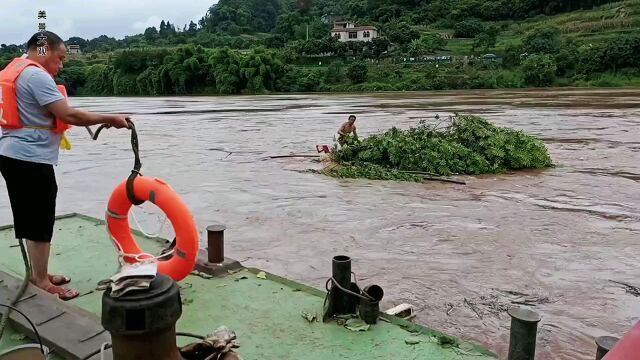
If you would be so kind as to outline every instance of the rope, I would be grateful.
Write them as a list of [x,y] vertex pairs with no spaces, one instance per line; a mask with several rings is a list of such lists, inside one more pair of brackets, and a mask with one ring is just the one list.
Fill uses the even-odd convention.
[[96,355],[100,354],[102,359],[103,353],[103,352],[113,347],[112,346],[112,345],[108,343],[103,343],[101,346],[101,348],[93,352],[81,359],[82,360],[88,360],[95,356]]
[[[134,166],[131,173],[128,178],[126,186],[127,190],[127,195],[130,202],[135,205],[141,205],[145,201],[141,201],[135,198],[133,184],[134,186],[134,181],[137,176],[141,176],[141,170],[142,164],[140,159],[139,150],[139,144],[137,132],[133,121],[127,120],[129,130],[131,131],[131,144],[134,155]],[[106,124],[102,124],[96,131],[93,137],[93,140],[97,140],[101,131],[106,128],[110,128],[111,126]]]
[[169,248],[164,250],[160,255],[155,256],[151,254],[147,253],[135,254],[125,253],[119,245],[117,241],[110,231],[109,227],[106,225],[105,229],[109,238],[114,246],[119,255],[118,256],[119,265],[123,266],[125,263],[123,258],[131,258],[139,262],[143,263],[148,262],[157,261],[165,257],[169,257],[174,255],[175,251],[175,246],[176,237],[173,242]]
[[329,282],[333,282],[333,286],[335,286],[339,289],[348,294],[364,300],[375,300],[367,294],[365,294],[367,297],[344,288],[332,277],[327,280],[326,285],[325,285],[328,290],[328,286]]
[[106,342],[102,344],[100,350],[100,359],[103,360],[104,360],[104,353],[106,350],[108,345],[110,348],[111,344],[107,342]]
[[[364,300],[371,301],[375,301],[375,299],[368,294],[363,292],[362,294],[359,294],[352,291],[343,287],[337,282],[335,278],[331,277],[331,278],[327,279],[325,286],[326,290],[329,291],[335,286],[339,289],[348,294],[359,298]],[[357,286],[357,279],[355,273],[351,272],[354,277],[354,282]],[[333,285],[331,289],[329,288],[329,284],[330,282],[334,283],[331,285]]]
[[47,355],[44,349],[44,346],[38,331],[32,320],[21,311],[13,306],[2,304],[0,304],[0,306],[4,307],[11,311],[11,310],[16,312],[18,313],[25,318],[30,325],[34,333],[40,347],[41,352],[43,355]]
[[108,236],[115,248],[118,253],[118,260],[121,266],[125,264],[124,258],[131,258],[141,263],[157,261],[165,257],[173,256],[175,252],[175,248],[170,248],[170,250],[163,253],[157,256],[147,253],[135,254],[125,253],[119,245],[117,241],[110,231],[109,227],[107,225],[105,228]]
[[163,221],[157,233],[155,234],[150,234],[146,233],[138,221],[134,211],[132,210],[131,212],[135,223],[137,227],[142,234],[148,238],[155,238],[159,237],[163,230],[168,218],[165,216]]
[[131,174],[127,180],[127,195],[131,203],[135,205],[139,205],[145,202],[141,201],[135,198],[134,191],[133,187],[135,178],[141,175],[140,172],[142,165],[140,158],[139,151],[139,145],[137,133],[135,126],[130,120],[127,120],[129,127],[131,131],[131,141],[132,149],[134,153],[134,167]]
[[135,254],[129,254],[121,252],[120,251],[119,256],[122,258],[132,258],[138,262],[141,263],[155,262],[165,257],[173,256],[175,250],[172,250],[168,252],[157,256],[155,256],[147,253]]
[[28,286],[31,275],[31,268],[28,257],[23,240],[22,238],[18,240],[20,247],[21,251],[25,268],[25,275],[22,284],[13,300],[10,302],[10,306],[6,306],[6,309],[3,314],[0,323],[0,339],[2,338],[5,329],[8,322],[11,311],[16,308],[13,307],[24,294]]
[[124,258],[131,258],[135,260],[140,263],[145,263],[150,262],[157,261],[165,257],[173,256],[175,252],[175,248],[174,248],[167,252],[161,254],[157,256],[147,253],[133,254],[123,252],[115,238],[110,232],[110,231],[107,225],[106,230],[110,239],[114,245],[119,255],[118,256],[119,262],[121,266],[124,265]]

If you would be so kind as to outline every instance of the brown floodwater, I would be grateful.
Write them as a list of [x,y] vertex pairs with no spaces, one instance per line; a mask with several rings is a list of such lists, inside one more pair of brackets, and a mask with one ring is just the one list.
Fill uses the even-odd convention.
[[[209,223],[226,223],[226,254],[250,265],[322,288],[330,272],[331,257],[338,254],[350,255],[361,285],[380,284],[385,290],[385,307],[408,301],[418,308],[417,320],[433,328],[482,344],[504,357],[508,348],[509,318],[504,309],[520,302],[542,314],[538,345],[538,359],[592,359],[595,353],[594,338],[601,335],[621,335],[640,319],[640,300],[615,281],[640,286],[640,90],[566,90],[538,91],[490,91],[403,93],[364,95],[289,95],[226,97],[122,98],[74,98],[71,103],[87,110],[132,114],[139,131],[144,175],[162,177],[180,193],[191,208],[202,231]],[[311,159],[264,159],[270,155],[314,153],[316,144],[329,143],[340,123],[350,114],[357,114],[359,134],[367,136],[395,126],[403,128],[455,112],[478,114],[499,124],[526,131],[544,139],[557,166],[553,169],[495,176],[465,177],[467,186],[434,182],[423,184],[334,179],[300,171],[321,166]],[[57,172],[60,189],[58,213],[77,212],[102,218],[111,190],[128,175],[133,163],[127,131],[105,130],[98,141],[90,142],[84,129],[73,129],[74,150],[62,155]],[[146,232],[158,232],[162,219],[155,210],[147,207],[136,212]],[[0,223],[12,222],[4,183],[0,182]],[[166,226],[162,235],[171,236]]]

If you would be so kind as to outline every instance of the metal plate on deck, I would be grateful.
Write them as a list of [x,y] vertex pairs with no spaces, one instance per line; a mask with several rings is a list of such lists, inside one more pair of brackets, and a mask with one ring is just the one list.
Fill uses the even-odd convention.
[[[82,359],[100,348],[103,343],[111,341],[109,333],[104,331],[97,316],[75,306],[71,303],[64,303],[52,295],[30,285],[22,298],[15,306],[24,313],[36,324],[37,329],[44,344],[57,354],[67,359]],[[0,301],[8,303],[13,299],[23,281],[0,270]],[[13,326],[32,339],[36,338],[29,323],[18,313],[12,312],[10,319]]]

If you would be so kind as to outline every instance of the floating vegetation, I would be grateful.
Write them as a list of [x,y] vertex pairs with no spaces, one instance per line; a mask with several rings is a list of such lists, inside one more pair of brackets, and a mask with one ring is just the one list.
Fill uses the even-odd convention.
[[438,124],[428,124],[424,119],[415,127],[403,130],[394,127],[382,134],[371,136],[361,141],[352,141],[332,153],[332,163],[319,172],[326,175],[341,178],[364,178],[378,180],[423,181],[426,177],[440,176],[494,174],[515,170],[548,168],[553,165],[545,144],[539,139],[524,132],[497,126],[478,116],[456,114],[446,119],[437,118]]

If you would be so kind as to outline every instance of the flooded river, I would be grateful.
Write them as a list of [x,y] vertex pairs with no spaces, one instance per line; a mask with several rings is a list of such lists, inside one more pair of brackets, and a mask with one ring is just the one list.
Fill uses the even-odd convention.
[[[201,229],[218,222],[226,223],[227,255],[251,265],[322,288],[329,273],[331,257],[337,254],[351,255],[361,285],[376,283],[384,287],[386,307],[408,301],[419,309],[417,320],[431,327],[482,344],[504,357],[507,351],[509,318],[503,310],[512,303],[526,303],[542,315],[538,346],[539,359],[593,359],[595,352],[594,338],[601,335],[621,335],[640,319],[640,301],[614,280],[640,287],[640,91],[629,90],[489,91],[359,95],[321,95],[155,98],[74,98],[72,103],[87,110],[132,114],[139,130],[144,174],[168,180],[193,210]],[[466,178],[467,186],[432,182],[420,184],[335,179],[297,171],[320,166],[309,159],[264,160],[268,155],[314,153],[316,144],[329,143],[339,124],[350,114],[357,114],[360,135],[380,132],[393,126],[408,127],[421,120],[455,112],[479,114],[497,123],[530,132],[544,139],[557,166],[549,171]],[[60,189],[58,213],[79,212],[102,218],[111,190],[128,175],[133,163],[127,131],[105,130],[97,142],[90,142],[84,129],[73,129],[74,151],[62,155],[57,172]],[[137,212],[146,231],[155,232],[161,223],[152,209]],[[12,222],[4,183],[0,181],[0,223]]]

